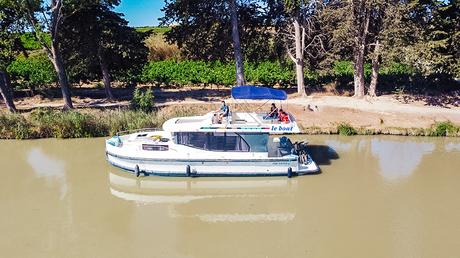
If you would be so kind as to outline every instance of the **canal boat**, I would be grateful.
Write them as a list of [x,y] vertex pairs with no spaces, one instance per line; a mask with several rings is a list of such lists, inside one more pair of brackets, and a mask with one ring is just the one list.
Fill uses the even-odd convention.
[[[196,177],[201,176],[292,176],[319,172],[319,168],[308,153],[308,148],[305,142],[292,143],[287,136],[281,134],[300,133],[299,128],[292,114],[286,113],[289,119],[282,122],[269,116],[265,113],[251,112],[230,112],[218,122],[214,111],[201,116],[171,118],[163,124],[163,130],[143,129],[126,134],[119,134],[106,141],[106,153],[108,162],[115,166],[139,175],[180,176]],[[238,86],[232,88],[232,97],[236,100],[284,100],[288,97],[284,91],[266,87],[248,86]]]

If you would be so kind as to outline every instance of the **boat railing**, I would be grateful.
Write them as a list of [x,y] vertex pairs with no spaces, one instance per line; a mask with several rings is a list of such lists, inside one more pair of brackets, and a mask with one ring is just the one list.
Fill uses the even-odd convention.
[[117,136],[119,136],[129,134],[141,132],[148,132],[159,131],[162,129],[156,128],[142,128],[140,129],[134,129],[122,131],[117,132],[116,135]]

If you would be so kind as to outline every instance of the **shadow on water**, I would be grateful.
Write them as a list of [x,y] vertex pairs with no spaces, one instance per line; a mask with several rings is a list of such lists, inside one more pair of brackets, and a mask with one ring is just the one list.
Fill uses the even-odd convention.
[[340,158],[337,152],[332,148],[326,145],[308,145],[308,149],[309,153],[314,161],[319,165],[329,165],[331,164],[331,160],[335,160]]

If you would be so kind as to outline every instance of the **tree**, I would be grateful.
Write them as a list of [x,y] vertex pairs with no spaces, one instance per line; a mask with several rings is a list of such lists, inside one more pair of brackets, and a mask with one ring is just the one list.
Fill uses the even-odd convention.
[[[354,97],[364,97],[366,86],[364,70],[364,65],[368,57],[372,60],[372,71],[368,94],[372,96],[376,96],[376,91],[381,60],[384,48],[386,44],[390,40],[397,41],[402,36],[397,33],[389,33],[395,32],[399,29],[391,24],[391,19],[400,18],[401,12],[396,7],[400,1],[396,0],[387,1],[381,0],[373,0],[369,1],[363,0],[337,1],[332,0],[328,4],[328,10],[327,29],[331,36],[332,40],[332,52],[336,53],[336,57],[346,59],[351,58],[353,61],[353,75]],[[396,24],[400,26],[401,22]]]
[[99,1],[99,2],[88,5],[78,11],[64,22],[62,26],[63,41],[62,45],[68,66],[73,71],[78,70],[77,74],[74,75],[75,79],[94,76],[94,77],[102,75],[106,95],[108,99],[113,99],[113,94],[111,88],[112,75],[132,70],[139,71],[146,60],[147,50],[143,42],[145,35],[128,26],[128,22],[122,18],[122,14],[112,11],[114,5],[118,4],[118,1]]
[[[51,61],[52,62],[56,72],[64,101],[64,110],[73,108],[69,83],[62,56],[60,45],[62,39],[60,33],[62,22],[75,11],[76,5],[72,4],[64,3],[64,0],[51,0],[48,6],[44,3],[48,1],[36,0],[16,0],[15,5],[16,9],[20,11],[27,21],[30,29],[33,32]],[[51,38],[51,42],[47,42],[44,35],[49,32]]]
[[365,85],[364,64],[364,60],[366,51],[368,34],[369,34],[370,14],[369,4],[364,0],[351,0],[350,3],[352,24],[351,31],[354,39],[353,50],[354,78],[354,97],[363,97],[365,93]]
[[15,112],[17,111],[14,103],[12,89],[9,77],[6,68],[13,60],[16,53],[20,48],[18,35],[22,28],[20,25],[17,13],[15,11],[11,6],[11,2],[6,0],[0,0],[0,93],[4,101],[7,108],[10,112]]
[[[190,59],[212,61],[216,60],[225,61],[233,60],[235,57],[232,35],[232,23],[230,7],[231,0],[167,0],[163,9],[164,15],[160,20],[162,25],[167,26],[171,26],[171,30],[165,33],[165,38],[168,42],[176,44],[179,48],[183,57]],[[267,0],[258,1],[252,0],[235,0],[236,5],[238,22],[238,33],[240,37],[242,52],[242,57],[248,60],[257,61],[271,59],[275,56],[275,51],[274,46],[271,42],[273,26],[272,22],[273,18],[270,13],[270,9],[266,8],[266,2],[272,2]]]
[[[294,0],[284,0],[285,6],[285,11],[287,15],[287,22],[285,31],[286,39],[287,54],[294,63],[296,68],[296,73],[297,89],[299,94],[305,95],[304,69],[305,63],[305,56],[307,55],[314,58],[320,55],[324,50],[323,43],[323,35],[320,31],[319,21],[318,16],[321,10],[321,2],[313,0],[312,1]],[[295,53],[291,53],[293,49]]]
[[369,27],[370,33],[370,38],[371,38],[369,42],[374,42],[368,45],[373,46],[373,52],[371,53],[372,67],[371,81],[369,86],[368,95],[372,97],[376,97],[376,92],[378,80],[381,59],[382,43],[383,40],[384,44],[387,42],[384,38],[393,37],[400,37],[397,35],[391,35],[387,32],[393,28],[393,23],[397,17],[398,13],[395,7],[396,7],[398,1],[391,0],[389,1],[384,1],[382,2],[378,1],[371,6],[370,15],[370,23]]
[[1,94],[7,108],[10,112],[16,112],[17,110],[14,103],[10,80],[9,79],[8,73],[6,73],[4,69],[0,70],[0,94]]
[[414,40],[411,48],[405,53],[410,59],[414,66],[425,75],[437,75],[460,76],[460,19],[460,5],[459,1],[453,0],[446,1],[426,0],[423,1],[419,0],[416,5],[411,5],[408,13],[406,19],[412,22],[413,26],[412,35],[416,32],[418,37]]
[[235,62],[236,68],[236,84],[239,85],[245,85],[244,70],[243,59],[241,49],[241,48],[238,25],[238,20],[237,11],[236,0],[229,0],[230,2],[231,21],[232,29],[232,37],[234,49]]

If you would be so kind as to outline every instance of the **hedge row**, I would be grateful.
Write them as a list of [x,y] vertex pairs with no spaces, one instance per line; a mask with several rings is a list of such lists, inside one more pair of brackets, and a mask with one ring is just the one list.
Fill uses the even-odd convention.
[[[235,84],[235,67],[234,63],[194,61],[182,61],[167,60],[163,61],[149,62],[144,68],[140,79],[145,83],[174,84],[178,85],[193,84],[213,84],[229,86]],[[267,61],[258,64],[252,63],[245,63],[245,76],[247,81],[253,83],[258,83],[270,85],[278,84],[285,85],[293,84],[295,77],[291,65],[284,65],[279,62],[271,62]]]
[[[177,85],[177,86],[198,84],[205,85],[209,84],[229,86],[235,84],[235,66],[233,62],[225,62],[184,61],[166,60],[164,61],[152,61],[145,64],[141,74],[125,74],[133,81],[139,81],[159,85]],[[20,56],[7,68],[17,88],[31,88],[48,86],[56,82],[55,72],[49,59],[43,54],[39,54],[28,57]],[[245,62],[245,76],[248,83],[258,84],[287,86],[296,85],[294,65],[290,63],[283,63],[276,61],[266,61],[258,63]],[[319,72],[304,71],[307,82],[312,82],[317,85],[322,85],[334,81],[349,88],[353,79],[353,64],[349,61],[339,61],[334,63],[330,72],[321,71],[322,77]],[[395,63],[388,66],[383,66],[380,72],[381,76],[380,81],[382,85],[392,87],[415,83],[414,78],[415,72],[407,65]],[[371,65],[365,64],[365,73],[368,78],[371,73]],[[115,79],[127,79],[117,75]],[[71,78],[76,82],[79,78]]]

